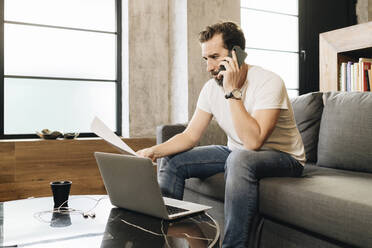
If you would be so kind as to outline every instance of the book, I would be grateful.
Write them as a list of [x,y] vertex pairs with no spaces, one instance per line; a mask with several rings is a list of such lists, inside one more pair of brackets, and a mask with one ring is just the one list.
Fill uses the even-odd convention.
[[370,69],[368,70],[369,84],[369,91],[372,91],[372,69]]
[[354,92],[356,88],[355,85],[355,68],[354,70],[355,65],[352,61],[351,63],[350,70],[350,89],[351,93],[353,90]]
[[372,67],[372,58],[359,58],[358,62],[348,61],[347,63],[343,62],[340,64],[339,75],[338,89],[341,91],[361,91],[359,92],[368,91],[372,91],[371,77],[368,72]]
[[350,62],[347,62],[346,80],[346,91],[351,91],[351,68],[352,62],[348,61]]
[[[362,91],[371,91],[368,88],[368,83],[369,83],[367,79],[366,80],[366,75],[368,74],[368,70],[371,69],[372,59],[366,58],[359,58],[360,69],[363,70],[360,72],[361,78],[360,80],[363,87],[362,86]],[[367,74],[366,73],[367,70]]]
[[372,62],[372,58],[359,58],[359,62]]
[[363,74],[362,77],[361,81],[363,82],[363,91],[371,91],[368,88],[369,81],[368,83],[368,78],[365,77],[368,77],[368,70],[371,69],[371,62],[362,62],[362,71],[363,69],[362,74]]
[[358,81],[359,79],[358,83],[360,84],[360,91],[363,91],[364,86],[363,85],[363,80],[362,82],[363,74],[362,76],[363,72],[363,64],[360,60],[358,63]]
[[353,91],[361,91],[360,87],[359,76],[359,63],[354,63],[353,70],[354,68],[354,77],[353,81],[354,83],[354,87]]
[[354,80],[355,84],[355,91],[362,91],[362,85],[359,79],[359,64],[357,61],[355,64],[354,71],[355,69],[354,73],[355,81]]
[[339,90],[342,91],[346,91],[346,71],[347,63],[343,62],[342,64],[341,62],[340,73]]

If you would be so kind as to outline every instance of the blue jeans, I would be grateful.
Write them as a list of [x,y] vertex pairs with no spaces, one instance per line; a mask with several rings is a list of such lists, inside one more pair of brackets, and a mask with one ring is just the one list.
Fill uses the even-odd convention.
[[258,210],[258,188],[259,180],[266,177],[296,177],[302,174],[303,166],[289,154],[277,151],[272,151],[230,150],[225,146],[212,145],[210,146],[196,147],[190,150],[171,156],[163,158],[160,164],[158,174],[158,179],[160,187],[164,196],[170,197],[178,199],[182,199],[184,190],[185,180],[192,177],[205,178],[221,172],[225,172],[225,229],[224,234],[223,247],[245,247],[249,239],[248,235],[250,230],[250,226]]

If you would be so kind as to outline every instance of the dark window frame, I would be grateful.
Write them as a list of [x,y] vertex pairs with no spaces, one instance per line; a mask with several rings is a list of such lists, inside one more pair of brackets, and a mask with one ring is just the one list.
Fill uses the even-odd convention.
[[[96,30],[92,30],[76,28],[72,28],[60,26],[44,25],[28,23],[23,23],[4,20],[4,0],[0,0],[0,18],[1,22],[0,29],[0,77],[1,75],[0,82],[0,139],[17,139],[40,138],[35,134],[4,134],[4,127],[5,123],[4,110],[5,104],[4,77],[11,78],[44,79],[82,81],[115,82],[116,88],[116,134],[121,135],[122,133],[122,55],[121,57],[122,49],[122,0],[115,0],[116,32],[109,32]],[[78,78],[41,77],[25,76],[4,75],[4,27],[5,23],[36,26],[83,31],[91,32],[110,33],[116,35],[116,80],[109,80]],[[96,137],[95,133],[87,132],[85,133],[80,133],[79,137]]]
[[325,32],[357,24],[356,7],[357,0],[340,0],[336,2],[332,0],[314,0],[310,1],[306,0],[299,0],[299,37],[300,63],[299,68],[300,82],[299,80],[300,95],[312,92],[319,91],[319,34]]

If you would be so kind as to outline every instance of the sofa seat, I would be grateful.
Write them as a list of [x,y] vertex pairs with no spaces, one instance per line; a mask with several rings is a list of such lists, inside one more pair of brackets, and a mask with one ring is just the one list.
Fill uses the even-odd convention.
[[224,173],[219,173],[215,175],[205,179],[191,178],[187,180],[186,179],[185,188],[208,197],[224,202],[225,183],[224,178]]
[[365,247],[365,244],[372,244],[372,174],[342,170],[325,168],[311,165],[306,165],[304,171],[303,178],[267,178],[260,181],[260,201],[259,208],[261,214],[279,221],[284,222],[320,235],[326,237],[357,247]]
[[[357,247],[363,247],[367,244],[372,243],[372,174],[320,167],[313,164],[306,164],[302,178],[265,178],[260,181],[259,204],[260,213],[266,217],[295,226],[301,230],[305,230],[323,237],[331,238],[335,242],[339,241]],[[224,174],[220,173],[211,177],[204,179],[191,178],[186,181],[186,188],[196,193],[224,202]]]

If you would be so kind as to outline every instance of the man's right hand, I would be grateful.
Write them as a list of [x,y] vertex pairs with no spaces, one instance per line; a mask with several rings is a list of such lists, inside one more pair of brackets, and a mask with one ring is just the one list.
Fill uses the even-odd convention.
[[152,160],[154,163],[158,157],[159,159],[159,156],[156,156],[156,154],[154,150],[155,150],[154,147],[150,147],[148,148],[147,148],[140,150],[136,152],[138,156],[148,158]]

